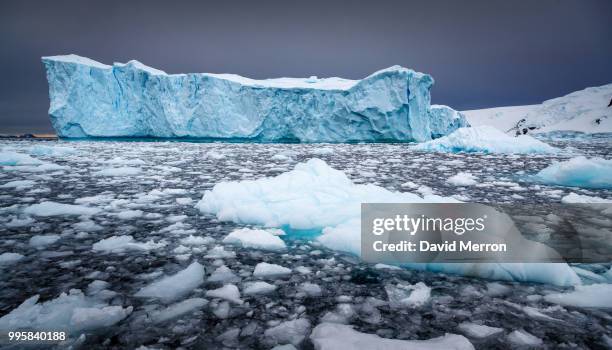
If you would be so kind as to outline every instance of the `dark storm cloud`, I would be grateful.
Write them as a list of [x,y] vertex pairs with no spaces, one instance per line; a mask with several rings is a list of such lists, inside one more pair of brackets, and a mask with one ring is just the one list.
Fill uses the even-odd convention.
[[396,64],[432,74],[436,80],[432,93],[433,102],[447,104],[459,109],[536,103],[586,87],[612,82],[612,1],[575,1],[553,0],[523,1],[393,1],[379,0],[362,3],[355,1],[105,1],[4,1],[0,5],[0,132],[49,131],[50,127],[46,113],[48,107],[47,84],[39,56],[74,53],[106,63],[135,59],[170,73],[187,72],[231,72],[255,78],[286,76],[339,76],[349,78],[361,78],[379,69]]

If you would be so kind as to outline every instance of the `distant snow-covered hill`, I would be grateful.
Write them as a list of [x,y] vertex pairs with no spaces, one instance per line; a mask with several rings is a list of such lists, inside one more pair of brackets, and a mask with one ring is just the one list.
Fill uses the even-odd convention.
[[556,131],[574,131],[586,133],[612,133],[612,106],[608,107],[612,98],[612,83],[597,87],[591,87],[571,93],[565,96],[545,101],[541,104],[537,105],[514,106],[465,111],[463,112],[472,126],[485,125],[491,125],[505,132],[514,134],[541,133]]

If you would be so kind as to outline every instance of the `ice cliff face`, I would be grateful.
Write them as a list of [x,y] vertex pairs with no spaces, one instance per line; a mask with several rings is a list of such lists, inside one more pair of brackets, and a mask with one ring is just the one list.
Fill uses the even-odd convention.
[[430,106],[430,89],[433,83],[432,76],[397,66],[379,71],[361,80],[350,80],[338,78],[319,79],[315,77],[303,79],[287,78],[255,80],[229,74],[169,74],[146,66],[136,61],[110,66],[76,55],[43,57],[48,79],[51,102],[49,112],[53,126],[60,137],[69,138],[112,137],[137,137],[235,139],[263,141],[337,142],[356,141],[424,141],[444,135],[468,123],[463,115],[445,106]]

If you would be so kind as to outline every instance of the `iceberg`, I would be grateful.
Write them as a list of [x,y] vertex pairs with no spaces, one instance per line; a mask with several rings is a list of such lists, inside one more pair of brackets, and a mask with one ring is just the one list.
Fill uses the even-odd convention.
[[[458,202],[456,199],[429,194],[422,196],[406,192],[393,192],[379,186],[368,184],[355,184],[341,171],[332,168],[320,159],[314,158],[306,162],[297,164],[293,170],[274,177],[232,182],[221,182],[206,192],[196,206],[203,213],[216,215],[218,220],[268,227],[282,227],[289,237],[293,235],[303,236],[305,231],[324,246],[330,249],[361,256],[361,228],[360,223],[361,203],[439,203]],[[415,263],[401,265],[408,268],[492,279],[515,281],[528,281],[565,286],[581,284],[581,280],[567,263]],[[267,263],[260,263],[255,269],[254,276],[280,272],[291,273],[289,269],[282,270],[280,266],[273,268]]]
[[494,153],[527,154],[536,153],[554,153],[559,150],[551,146],[530,136],[526,135],[514,137],[506,134],[491,126],[483,125],[481,126],[460,128],[448,135],[443,137],[416,145],[413,149],[421,151],[446,152],[471,152]]
[[601,189],[612,189],[612,160],[600,158],[587,158],[583,156],[578,156],[562,162],[557,162],[550,165],[533,176],[535,180],[546,184],[573,187]]
[[425,141],[445,135],[459,127],[469,125],[463,115],[446,106],[430,106],[430,89],[434,82],[431,76],[398,66],[381,70],[361,80],[351,80],[339,78],[284,78],[256,80],[230,74],[191,73],[187,74],[169,74],[147,66],[135,60],[107,65],[76,55],[42,57],[49,84],[50,105],[49,112],[52,124],[60,138],[143,137],[168,138],[196,138],[230,140],[322,142],[376,141]]

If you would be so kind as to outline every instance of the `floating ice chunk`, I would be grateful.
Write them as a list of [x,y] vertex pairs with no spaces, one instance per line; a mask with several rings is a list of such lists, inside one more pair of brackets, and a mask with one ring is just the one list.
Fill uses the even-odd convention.
[[385,288],[389,301],[391,308],[416,307],[420,307],[429,301],[431,292],[431,288],[426,285],[422,282],[419,282],[413,285],[409,284],[386,285]]
[[612,284],[590,284],[592,285],[576,286],[573,292],[548,294],[544,296],[544,300],[549,302],[567,306],[599,308],[612,308]]
[[267,341],[273,345],[286,344],[291,344],[297,346],[303,341],[310,331],[311,325],[307,319],[303,318],[283,322],[276,326],[268,329],[263,333]]
[[562,198],[560,202],[568,204],[575,203],[584,203],[588,204],[597,203],[612,203],[612,199],[606,199],[598,197],[583,195],[578,194],[574,193],[570,193]]
[[355,311],[351,304],[341,303],[336,306],[336,309],[332,312],[328,312],[321,317],[321,322],[327,322],[344,324],[348,324],[355,314]]
[[0,150],[0,165],[11,166],[34,165],[43,164],[43,161],[32,157],[26,154],[19,153],[10,151],[6,151]]
[[222,287],[213,290],[209,290],[206,292],[206,296],[212,298],[217,298],[226,300],[234,303],[239,305],[245,303],[240,297],[240,293],[238,289],[235,285],[231,284],[227,284]]
[[307,282],[305,282],[300,285],[298,289],[310,297],[317,297],[321,295],[322,294],[322,290],[320,286],[319,285]]
[[535,180],[546,184],[575,187],[608,189],[612,188],[612,160],[600,158],[587,158],[583,156],[579,156],[563,162],[556,162],[534,175]]
[[79,307],[74,309],[70,321],[71,326],[79,330],[89,330],[106,327],[110,326],[122,320],[132,312],[133,308],[132,306],[123,309],[121,306],[106,306],[101,308],[93,307]]
[[76,149],[70,147],[58,146],[51,146],[37,145],[30,148],[29,151],[30,154],[38,156],[43,156],[62,157],[78,153]]
[[360,219],[356,218],[344,223],[335,226],[323,228],[322,234],[316,240],[331,249],[342,251],[359,255],[361,254],[360,220]]
[[237,282],[241,280],[240,278],[233,273],[231,269],[224,265],[217,268],[206,281],[211,282],[219,282],[224,283]]
[[92,330],[112,325],[120,321],[132,312],[132,307],[123,308],[119,306],[109,306],[105,303],[94,298],[84,296],[80,290],[72,289],[68,294],[62,293],[58,298],[42,303],[37,303],[40,296],[36,295],[28,299],[8,314],[0,318],[0,330],[6,331],[27,330],[34,331],[63,330],[73,335],[85,330]]
[[200,298],[191,298],[178,303],[174,304],[163,310],[157,311],[152,314],[152,320],[157,323],[166,321],[167,320],[175,318],[199,308],[207,304],[207,300]]
[[41,216],[46,216],[79,215],[90,216],[98,214],[102,209],[92,207],[88,207],[79,205],[75,205],[60,203],[50,201],[46,201],[36,204],[30,205],[24,209],[24,213],[32,215]]
[[205,257],[205,258],[210,259],[220,259],[231,258],[235,258],[236,256],[235,252],[231,251],[226,251],[223,246],[216,246],[209,250],[209,251]]
[[135,294],[136,297],[144,297],[157,298],[167,303],[178,299],[186,295],[203,283],[205,271],[203,266],[196,262],[194,262],[186,268],[171,276],[167,276],[144,287]]
[[200,298],[190,298],[177,303],[171,305],[161,310],[158,310],[151,313],[151,320],[155,323],[159,323],[164,322],[168,320],[173,319],[201,308],[207,304],[207,300]]
[[307,275],[308,274],[312,273],[312,269],[308,267],[304,266],[299,266],[295,268],[295,271],[301,274]]
[[257,282],[252,282],[246,283],[243,291],[245,295],[268,294],[276,290],[277,286],[261,281],[255,281]]
[[20,191],[33,187],[36,183],[35,181],[31,180],[14,180],[16,181],[11,181],[0,185],[0,188],[13,188],[18,191]]
[[142,165],[146,164],[146,162],[140,159],[127,159],[120,157],[116,157],[105,161],[103,161],[103,163],[117,165]]
[[109,286],[109,283],[105,281],[99,280],[94,280],[88,285],[87,292],[88,295],[94,295],[105,289]]
[[291,274],[291,269],[279,265],[262,262],[257,264],[253,272],[253,276],[258,277],[267,278],[271,278],[283,276]]
[[193,199],[189,197],[180,197],[175,199],[176,203],[180,205],[190,205],[193,203]]
[[31,237],[29,241],[29,245],[35,248],[41,249],[45,247],[54,243],[60,239],[60,235],[50,234],[48,235],[36,235]]
[[448,264],[442,263],[412,263],[401,265],[409,268],[423,270],[484,278],[496,280],[517,281],[529,281],[564,286],[580,285],[582,283],[579,277],[571,267],[565,263],[452,263]]
[[397,266],[385,264],[379,263],[377,264],[375,264],[374,267],[375,269],[386,270],[402,270],[402,268]]
[[181,244],[186,245],[194,246],[201,245],[206,245],[215,242],[214,238],[210,237],[206,237],[189,235],[190,236],[181,239],[180,242]]
[[542,345],[543,341],[539,338],[523,330],[515,330],[507,336],[508,340],[512,343],[516,345],[523,346],[537,346]]
[[220,160],[225,158],[226,156],[216,151],[208,151],[205,155],[207,156],[205,157],[215,160]]
[[290,344],[286,344],[282,345],[278,345],[272,348],[271,350],[297,350],[297,349],[294,345]]
[[144,243],[135,242],[133,237],[129,235],[125,235],[123,236],[112,236],[108,238],[99,241],[93,244],[92,248],[94,251],[107,252],[111,252],[115,253],[122,252],[130,250],[143,251],[147,251],[156,249],[164,247],[166,245],[164,242],[160,242],[156,243],[152,240]]
[[446,136],[414,146],[413,149],[421,151],[450,152],[456,153],[461,152],[503,153],[516,153],[520,154],[541,153],[554,153],[559,150],[545,143],[527,135],[515,137],[510,136],[490,126],[484,125],[475,127],[461,128]]
[[362,333],[354,330],[352,326],[333,323],[322,323],[313,329],[310,337],[316,350],[334,350],[338,349],[349,350],[374,349],[397,350],[473,350],[474,348],[467,338],[463,336],[454,334],[447,334],[443,336],[426,340],[401,340],[382,338],[375,334]]
[[288,156],[283,154],[276,154],[270,158],[271,160],[286,161],[291,161],[291,157]]
[[247,248],[251,248],[274,251],[279,251],[287,249],[284,241],[277,236],[265,230],[244,228],[242,229],[235,230],[226,236],[223,240],[224,243],[237,244]]
[[73,225],[73,228],[80,231],[90,232],[94,232],[99,231],[104,229],[104,227],[95,223],[94,221],[90,220],[86,220],[77,223]]
[[131,176],[139,174],[142,170],[141,168],[129,167],[118,167],[116,168],[109,168],[94,172],[92,174],[96,176],[109,176],[113,177],[124,176]]
[[455,175],[451,177],[447,180],[448,183],[457,186],[471,186],[477,184],[476,177],[470,173],[464,172],[460,172]]
[[10,252],[6,252],[1,254],[0,255],[0,265],[8,265],[13,264],[23,259],[24,255],[17,253]]
[[125,220],[129,220],[137,218],[142,216],[143,215],[143,211],[139,210],[124,210],[115,214],[119,219]]
[[492,327],[469,322],[463,322],[459,324],[458,329],[469,337],[474,338],[485,338],[503,332],[503,328]]
[[317,155],[330,155],[334,154],[334,150],[332,148],[328,147],[322,147],[318,148],[315,148],[312,152],[312,154]]
[[35,222],[35,220],[29,217],[24,218],[22,219],[15,217],[12,220],[5,224],[7,226],[5,227],[14,228],[28,226]]

